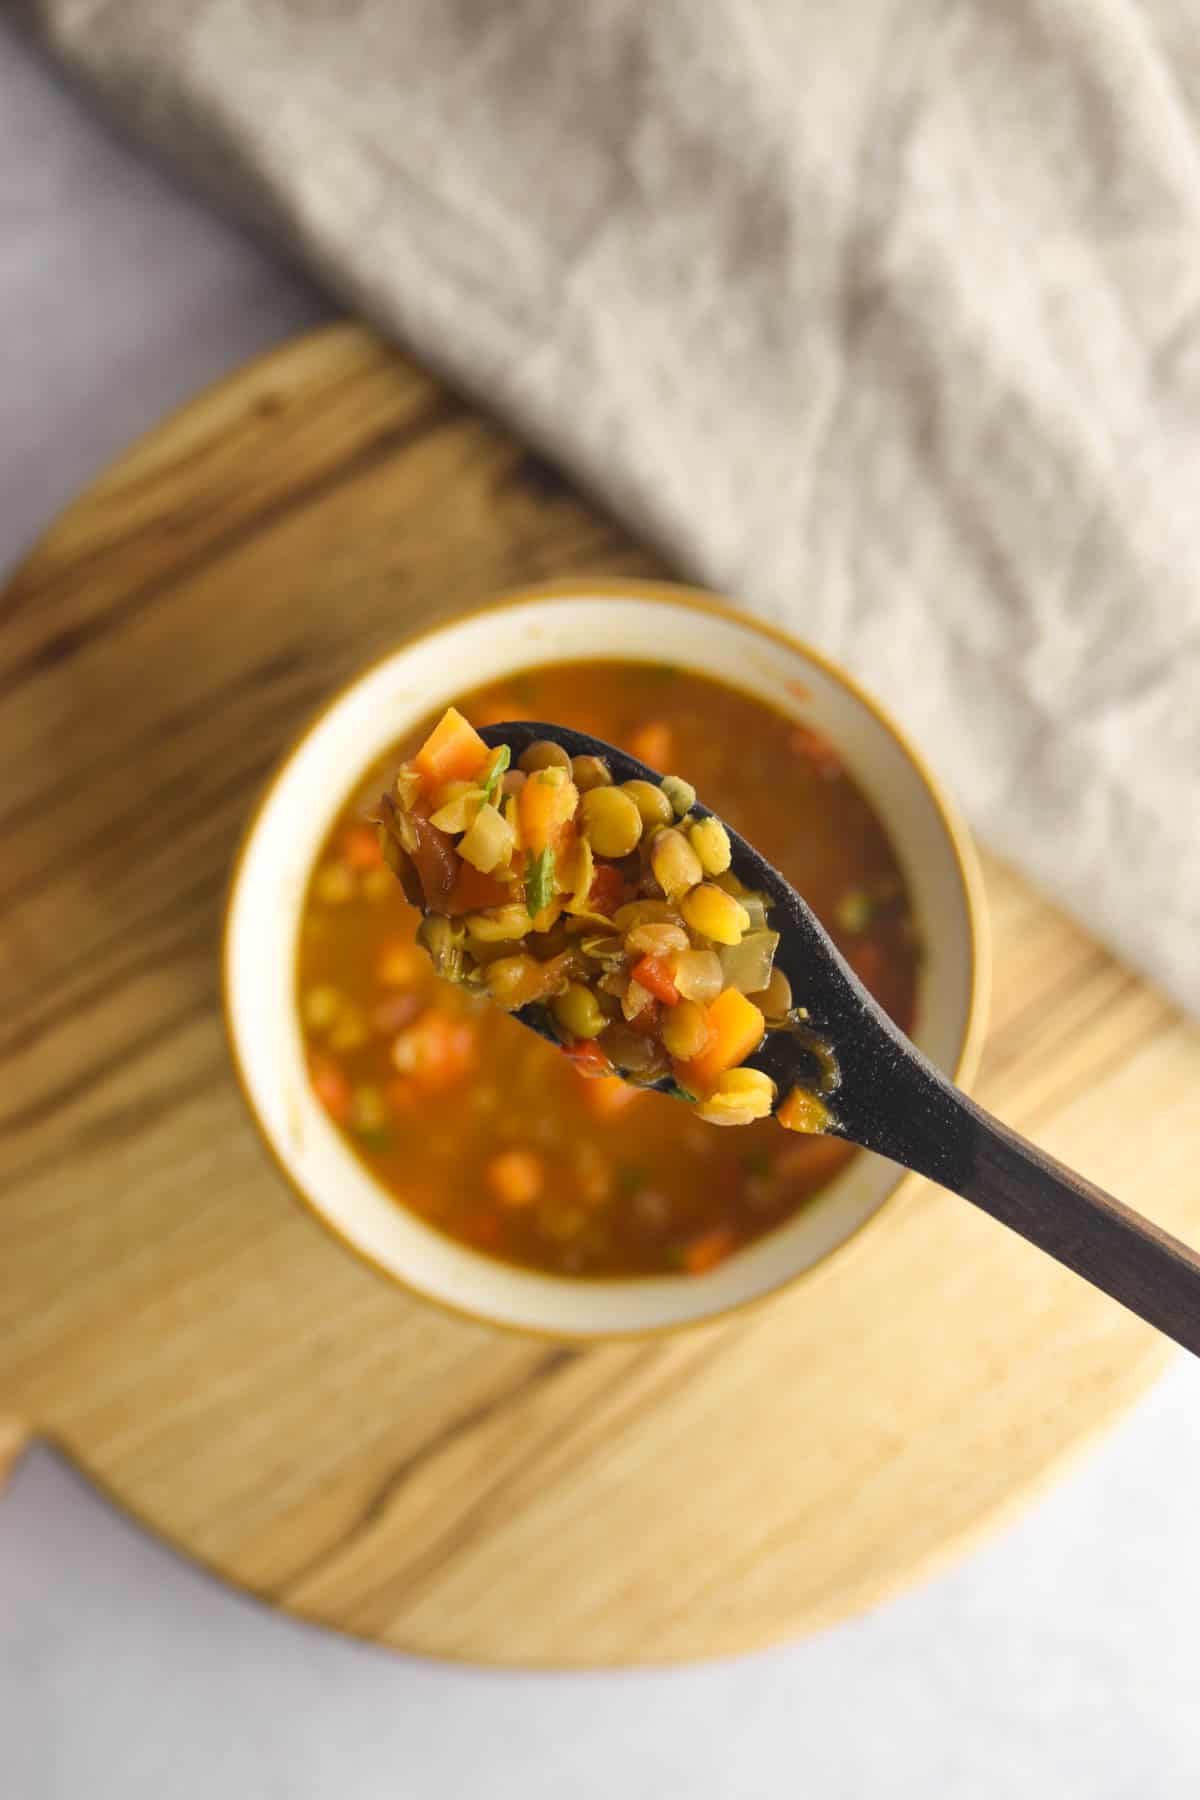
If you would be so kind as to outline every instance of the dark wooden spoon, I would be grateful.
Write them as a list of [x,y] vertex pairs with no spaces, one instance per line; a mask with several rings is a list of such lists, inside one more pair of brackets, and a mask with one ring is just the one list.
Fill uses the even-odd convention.
[[[816,1029],[834,1047],[841,1081],[830,1098],[830,1133],[878,1153],[965,1197],[1188,1349],[1200,1356],[1200,1254],[1053,1159],[985,1112],[940,1073],[883,1012],[846,963],[804,899],[729,826],[733,871],[747,887],[769,896],[771,927],[781,935],[775,960]],[[515,764],[529,743],[550,738],[569,754],[602,756],[618,781],[640,778],[657,783],[659,775],[634,758],[589,735],[539,721],[491,725],[481,733],[490,746],[508,743]],[[748,1062],[774,1079],[781,1101],[795,1084],[812,1089],[818,1072],[808,1038],[784,1030],[770,1032]],[[543,1016],[531,1009],[516,1016],[543,1035],[552,1036]],[[709,811],[697,801],[697,816]]]

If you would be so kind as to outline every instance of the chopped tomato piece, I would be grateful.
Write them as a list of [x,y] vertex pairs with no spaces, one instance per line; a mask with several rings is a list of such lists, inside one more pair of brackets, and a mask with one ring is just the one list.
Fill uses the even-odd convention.
[[482,872],[466,861],[460,861],[456,880],[446,905],[447,914],[452,917],[506,904],[514,898],[513,887],[494,875]]
[[416,871],[426,908],[445,913],[462,864],[456,853],[454,838],[434,826],[429,819],[417,812],[408,815],[416,841],[411,854],[411,862]]
[[609,1059],[593,1040],[580,1040],[568,1046],[564,1046],[564,1053],[572,1062],[580,1074],[586,1078],[593,1079],[612,1075],[612,1065]]
[[649,954],[642,957],[631,971],[632,977],[664,1004],[670,1006],[678,1004],[680,997],[674,981],[670,962],[665,958]]
[[592,910],[610,916],[622,904],[625,888],[624,878],[614,863],[602,863],[596,870],[588,895],[588,903]]

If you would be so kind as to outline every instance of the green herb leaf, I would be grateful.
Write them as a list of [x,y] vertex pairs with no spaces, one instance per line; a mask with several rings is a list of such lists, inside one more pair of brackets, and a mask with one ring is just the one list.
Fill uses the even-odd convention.
[[662,1091],[673,1097],[691,1104],[697,1102],[698,1096],[688,1091],[676,1082],[670,1082]]
[[692,784],[675,775],[668,775],[661,778],[660,787],[670,802],[676,819],[683,819],[696,803],[696,791]]
[[553,850],[547,846],[527,864],[525,879],[526,907],[532,919],[548,905],[554,894],[555,859]]
[[483,787],[484,804],[490,803],[498,787],[504,772],[509,768],[511,760],[511,750],[507,744],[501,744],[496,751]]

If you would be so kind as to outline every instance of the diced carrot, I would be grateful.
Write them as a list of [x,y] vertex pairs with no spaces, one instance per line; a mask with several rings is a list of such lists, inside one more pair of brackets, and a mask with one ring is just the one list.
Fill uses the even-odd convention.
[[578,820],[578,791],[571,783],[571,793],[570,802],[573,812],[556,830],[552,840],[558,869],[562,870],[573,866],[580,839]]
[[723,991],[705,1011],[711,1033],[710,1042],[700,1056],[678,1066],[679,1083],[689,1091],[703,1096],[711,1092],[723,1073],[741,1064],[760,1042],[765,1032],[765,1019],[760,1009],[737,990],[730,988]]
[[794,1086],[777,1110],[776,1116],[779,1123],[789,1130],[809,1135],[818,1136],[825,1132],[831,1122],[831,1116],[828,1108],[819,1096],[799,1086]]
[[612,1072],[611,1061],[593,1040],[580,1040],[564,1047],[564,1053],[575,1066],[581,1075],[590,1079],[609,1076]]
[[347,866],[356,871],[366,871],[378,867],[383,861],[382,851],[376,829],[366,823],[350,826],[343,835],[342,846],[342,856]]
[[660,773],[668,770],[673,754],[673,735],[670,727],[663,721],[649,721],[635,732],[630,741],[631,754]]
[[588,897],[588,904],[592,910],[609,916],[619,908],[624,898],[625,881],[620,871],[613,863],[601,863],[595,872]]
[[567,781],[559,787],[535,778],[526,781],[518,796],[518,812],[522,845],[528,854],[536,856],[549,846],[557,851],[567,848],[567,833],[563,830],[569,823],[578,803],[578,792],[573,783]]
[[683,1254],[683,1267],[690,1275],[701,1275],[715,1268],[728,1257],[737,1246],[736,1234],[728,1228],[719,1227],[705,1233],[688,1244]]
[[505,904],[514,898],[511,885],[493,874],[482,872],[466,861],[460,861],[454,886],[446,906],[447,914],[452,917]]
[[631,976],[665,1005],[672,1006],[677,1004],[680,997],[673,978],[671,966],[668,959],[647,953],[632,969]]
[[588,1080],[582,1096],[590,1111],[597,1117],[608,1118],[624,1111],[627,1106],[639,1097],[638,1090],[614,1074],[600,1079]]
[[545,1171],[541,1158],[533,1151],[522,1149],[510,1149],[493,1156],[487,1164],[486,1177],[489,1186],[502,1205],[515,1208],[531,1205],[538,1198],[545,1184]]
[[315,1094],[330,1117],[338,1124],[345,1124],[350,1116],[352,1101],[350,1084],[339,1066],[329,1058],[313,1055],[309,1064],[310,1080]]
[[517,797],[517,808],[522,846],[534,858],[546,847],[551,831],[559,816],[556,797],[558,791],[547,784],[530,779],[524,784]]
[[446,711],[416,754],[414,761],[428,791],[452,780],[470,780],[480,773],[490,754],[489,748],[464,716],[451,706]]

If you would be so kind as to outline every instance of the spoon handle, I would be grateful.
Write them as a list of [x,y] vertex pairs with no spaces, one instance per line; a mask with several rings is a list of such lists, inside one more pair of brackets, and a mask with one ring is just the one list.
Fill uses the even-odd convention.
[[1200,1254],[1089,1181],[1063,1165],[992,1117],[921,1060],[909,1093],[908,1125],[898,1124],[899,1110],[891,1110],[891,1144],[874,1146],[966,1198],[1193,1353],[1200,1356]]

